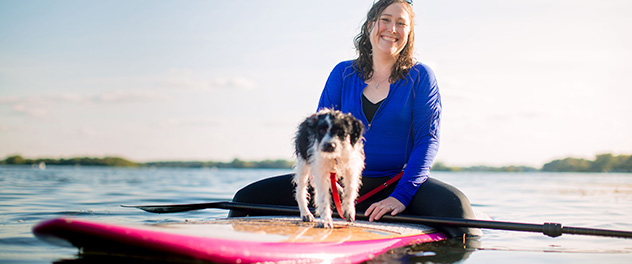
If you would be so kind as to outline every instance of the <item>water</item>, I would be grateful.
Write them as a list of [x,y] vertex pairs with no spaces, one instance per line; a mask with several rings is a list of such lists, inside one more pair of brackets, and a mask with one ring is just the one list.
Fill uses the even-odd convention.
[[[111,222],[144,224],[188,220],[205,220],[227,216],[227,212],[220,210],[206,210],[172,214],[151,214],[136,209],[122,208],[118,205],[194,203],[230,200],[233,194],[241,187],[255,180],[288,172],[288,170],[250,169],[143,169],[48,166],[45,170],[28,166],[0,166],[0,263],[33,263],[88,262],[73,248],[65,248],[49,245],[36,239],[31,232],[33,226],[43,220],[63,216]],[[436,172],[432,175],[459,188],[468,196],[480,218],[493,220],[532,223],[557,222],[568,226],[625,230],[632,230],[632,174],[524,173],[444,173]],[[569,235],[553,238],[536,233],[484,230],[484,236],[478,240],[441,242],[410,247],[379,256],[373,263],[597,263],[632,263],[632,239],[624,239]]]

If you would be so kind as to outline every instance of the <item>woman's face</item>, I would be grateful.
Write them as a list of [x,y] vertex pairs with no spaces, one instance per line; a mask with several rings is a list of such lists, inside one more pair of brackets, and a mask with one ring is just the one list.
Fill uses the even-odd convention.
[[394,3],[385,8],[372,27],[370,39],[374,53],[379,52],[396,57],[397,57],[402,50],[406,46],[410,29],[410,16],[409,14],[401,3]]

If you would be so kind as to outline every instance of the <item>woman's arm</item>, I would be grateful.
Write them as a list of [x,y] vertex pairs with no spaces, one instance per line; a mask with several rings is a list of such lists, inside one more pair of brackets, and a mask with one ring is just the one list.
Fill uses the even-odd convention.
[[391,197],[395,198],[407,206],[410,202],[421,184],[426,180],[428,176],[435,157],[438,151],[439,145],[440,118],[442,109],[440,93],[434,75],[430,69],[426,67],[426,72],[421,74],[418,84],[413,88],[415,92],[414,97],[412,128],[414,144],[411,152],[403,175]]
[[420,70],[418,78],[413,86],[414,103],[411,108],[412,114],[412,120],[410,129],[413,134],[413,147],[408,158],[404,173],[398,184],[392,194],[387,198],[370,206],[364,214],[369,217],[369,221],[377,220],[387,213],[395,215],[405,210],[418,190],[420,185],[428,178],[430,169],[438,150],[439,142],[439,133],[441,110],[441,99],[434,75],[429,68],[422,66],[425,71]]

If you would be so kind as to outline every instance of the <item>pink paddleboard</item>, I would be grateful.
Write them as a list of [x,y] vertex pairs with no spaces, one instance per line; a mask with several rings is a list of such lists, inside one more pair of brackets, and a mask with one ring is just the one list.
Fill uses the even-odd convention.
[[85,253],[96,252],[128,255],[191,259],[223,263],[281,262],[294,263],[355,263],[368,260],[391,249],[408,245],[443,240],[446,236],[431,228],[422,225],[381,223],[358,221],[351,223],[342,220],[334,221],[334,229],[317,228],[315,223],[304,223],[297,217],[245,217],[196,222],[175,223],[152,225],[124,225],[69,218],[59,218],[46,221],[34,227],[33,232],[40,239],[54,244],[78,247]]

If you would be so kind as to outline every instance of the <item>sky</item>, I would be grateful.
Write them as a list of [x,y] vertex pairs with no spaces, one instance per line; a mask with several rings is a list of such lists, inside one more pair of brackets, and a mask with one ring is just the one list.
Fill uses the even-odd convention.
[[[18,154],[28,158],[52,158],[120,156],[137,162],[160,161],[293,159],[292,141],[298,124],[316,110],[318,99],[329,73],[338,62],[355,58],[353,39],[373,2],[366,0],[342,1],[202,1],[126,0],[92,1],[2,0],[0,6],[0,158]],[[491,166],[522,165],[538,167],[551,160],[569,157],[592,159],[598,154],[632,155],[632,33],[632,2],[626,0],[455,0],[451,1],[415,1],[416,59],[430,66],[435,72],[442,97],[441,144],[436,160],[452,166],[487,165]]]

